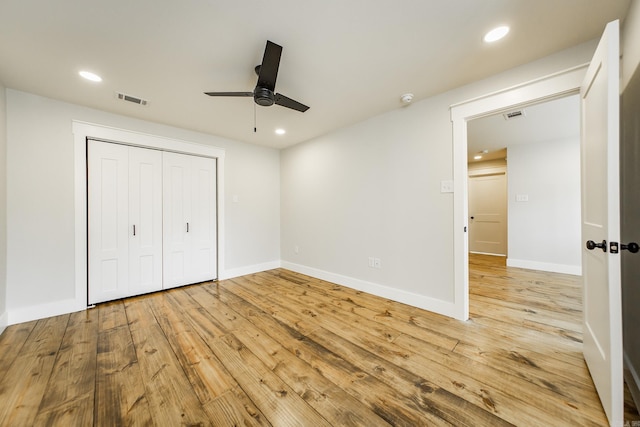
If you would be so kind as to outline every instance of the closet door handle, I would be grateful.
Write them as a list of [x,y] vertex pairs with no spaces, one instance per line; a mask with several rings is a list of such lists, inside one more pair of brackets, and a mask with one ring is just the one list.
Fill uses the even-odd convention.
[[186,231],[188,234],[189,230],[189,224],[187,221],[186,226]]
[[133,236],[136,236],[136,227],[134,223],[133,228]]

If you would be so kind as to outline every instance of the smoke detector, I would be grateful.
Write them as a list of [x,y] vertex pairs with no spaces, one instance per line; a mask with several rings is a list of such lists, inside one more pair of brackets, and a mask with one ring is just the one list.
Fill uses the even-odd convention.
[[414,95],[411,93],[407,93],[401,96],[401,102],[405,105],[407,105],[411,103],[413,99]]
[[148,104],[148,101],[144,99],[134,96],[130,95],[120,92],[116,92],[116,97],[117,99],[129,102],[140,105],[145,106]]

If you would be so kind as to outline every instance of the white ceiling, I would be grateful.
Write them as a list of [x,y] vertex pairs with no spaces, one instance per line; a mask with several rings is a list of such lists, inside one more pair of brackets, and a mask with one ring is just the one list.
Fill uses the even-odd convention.
[[480,161],[492,159],[492,154],[515,145],[540,143],[571,138],[580,138],[580,100],[579,95],[574,95],[507,111],[507,112],[522,111],[523,115],[514,119],[506,120],[503,114],[497,114],[468,122],[467,136],[468,142],[468,158],[471,163],[474,156],[484,150],[489,150],[488,155],[484,154]]
[[[286,147],[401,106],[400,95],[409,92],[415,93],[414,102],[598,37],[607,22],[625,16],[630,0],[325,0],[321,1],[275,0],[1,0],[0,5],[0,79],[4,86],[98,109],[272,147]],[[267,39],[284,46],[276,90],[311,107],[305,114],[277,106],[257,108],[258,133],[253,133],[254,109],[252,98],[214,98],[203,95],[203,91],[251,91],[256,83],[253,67],[260,63]],[[507,38],[493,45],[484,45],[481,39],[484,33],[498,24],[509,24],[512,29]],[[149,106],[143,107],[116,100],[116,90],[149,100]],[[98,84],[81,80],[76,73],[83,68],[100,74],[105,81]],[[286,128],[287,134],[279,137],[273,132],[276,127]]]

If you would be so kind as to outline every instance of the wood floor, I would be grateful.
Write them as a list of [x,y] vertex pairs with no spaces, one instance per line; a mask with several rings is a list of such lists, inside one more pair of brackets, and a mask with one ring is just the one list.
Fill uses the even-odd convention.
[[[471,260],[471,321],[461,322],[281,269],[214,283],[196,285],[100,305],[87,311],[11,326],[0,336],[0,426],[58,425],[63,426],[211,425],[216,426],[422,426],[426,425],[479,426],[604,426],[607,422],[581,355],[581,291],[576,277],[507,268],[494,257],[473,256]],[[627,420],[640,420],[631,403],[627,409]]]

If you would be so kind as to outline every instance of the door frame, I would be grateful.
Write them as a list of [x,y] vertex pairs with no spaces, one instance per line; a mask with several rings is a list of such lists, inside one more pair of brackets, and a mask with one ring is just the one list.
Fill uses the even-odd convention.
[[85,310],[88,306],[88,285],[87,214],[87,163],[86,142],[88,138],[134,146],[213,158],[217,160],[216,184],[217,188],[217,217],[216,221],[217,231],[217,258],[218,280],[223,280],[226,276],[224,269],[224,172],[225,150],[221,148],[153,135],[74,120],[72,124],[72,131],[74,139],[74,199],[75,205],[74,214],[75,234],[74,238],[75,246],[75,295],[73,309],[68,311]]
[[460,320],[469,320],[469,310],[468,225],[468,214],[467,121],[492,115],[507,110],[579,93],[589,62],[544,77],[465,101],[450,106],[450,115],[453,131],[454,228],[454,298],[452,316]]

